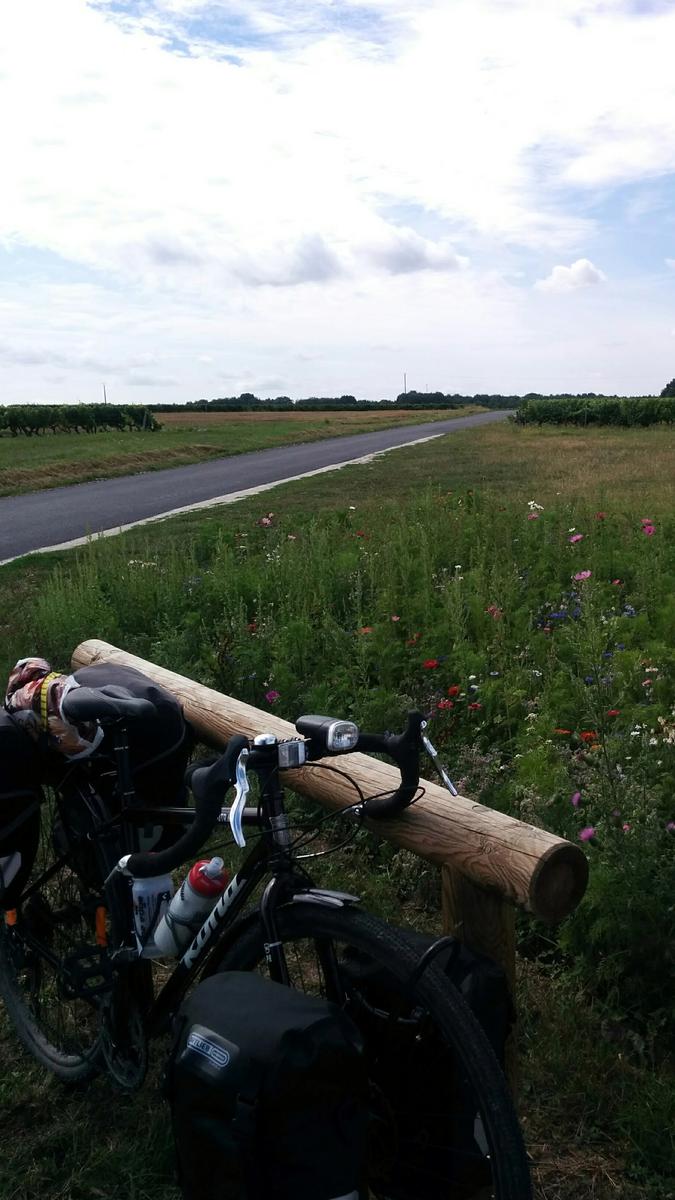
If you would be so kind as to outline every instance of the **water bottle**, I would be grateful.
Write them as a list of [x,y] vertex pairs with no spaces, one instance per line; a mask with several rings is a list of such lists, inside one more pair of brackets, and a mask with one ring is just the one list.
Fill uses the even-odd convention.
[[229,875],[223,868],[223,861],[219,856],[209,860],[201,860],[194,865],[173,898],[163,918],[156,928],[154,938],[156,953],[175,957],[189,945],[227,886]]
[[168,874],[160,876],[133,879],[132,894],[134,928],[139,952],[144,957],[156,957],[159,953],[154,945],[153,932],[167,911],[174,891],[172,877]]

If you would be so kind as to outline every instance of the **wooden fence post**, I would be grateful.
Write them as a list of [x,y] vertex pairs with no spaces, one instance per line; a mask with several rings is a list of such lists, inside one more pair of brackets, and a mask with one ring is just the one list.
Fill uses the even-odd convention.
[[[472,950],[487,955],[504,969],[512,998],[515,1004],[515,908],[498,894],[476,885],[455,867],[446,864],[441,867],[441,885],[443,932],[455,936]],[[517,1090],[517,1058],[515,1033],[511,1032],[507,1043],[505,1062],[505,1071],[515,1099]]]

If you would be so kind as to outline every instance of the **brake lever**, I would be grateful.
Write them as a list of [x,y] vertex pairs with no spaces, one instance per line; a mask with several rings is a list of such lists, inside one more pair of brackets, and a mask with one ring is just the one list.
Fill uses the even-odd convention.
[[243,833],[243,815],[246,804],[246,799],[250,788],[247,775],[246,764],[250,753],[248,748],[243,748],[238,757],[235,772],[235,798],[229,809],[229,822],[236,844],[243,849],[247,843]]
[[427,722],[423,721],[421,725],[420,735],[422,743],[430,758],[444,785],[452,796],[457,796],[458,792],[438,758],[438,752],[423,731],[427,726]]

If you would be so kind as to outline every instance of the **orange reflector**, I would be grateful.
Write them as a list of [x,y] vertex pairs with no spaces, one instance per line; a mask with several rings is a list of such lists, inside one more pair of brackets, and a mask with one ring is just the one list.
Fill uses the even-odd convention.
[[107,934],[107,909],[103,906],[98,906],[96,910],[96,941],[98,946],[106,947],[108,943]]
[[5,915],[5,922],[7,926],[12,926],[16,925],[17,921],[17,912],[14,908],[10,910],[6,910]]

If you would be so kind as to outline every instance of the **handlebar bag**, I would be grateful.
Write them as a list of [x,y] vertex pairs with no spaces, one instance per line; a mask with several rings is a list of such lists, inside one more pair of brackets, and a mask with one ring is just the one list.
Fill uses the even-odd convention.
[[222,972],[203,981],[185,1001],[176,1019],[176,1037],[165,1076],[165,1093],[170,1103],[179,1180],[184,1200],[358,1200],[365,1153],[368,1084],[359,1031],[338,1006],[248,972]]
[[[194,740],[190,728],[184,718],[179,701],[169,692],[155,683],[148,677],[134,668],[112,663],[103,662],[81,668],[74,673],[74,680],[83,687],[99,688],[110,683],[126,688],[134,698],[149,700],[156,709],[156,716],[128,723],[128,735],[130,763],[135,790],[140,801],[145,804],[180,804],[185,802],[184,774]],[[107,758],[114,765],[113,740],[108,731],[96,756],[97,762],[104,765]]]
[[29,875],[36,855],[39,837],[41,792],[40,786],[37,748],[30,738],[4,710],[0,708],[0,909],[12,909]]

